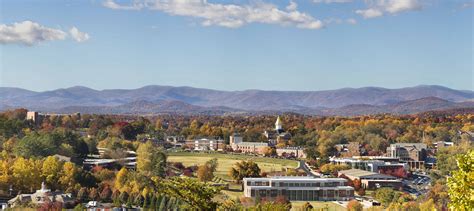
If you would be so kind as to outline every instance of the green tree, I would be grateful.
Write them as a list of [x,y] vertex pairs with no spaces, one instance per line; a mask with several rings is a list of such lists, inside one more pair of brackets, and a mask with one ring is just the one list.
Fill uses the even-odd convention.
[[169,196],[174,197],[185,202],[191,206],[192,208],[204,210],[215,210],[217,207],[217,203],[212,200],[217,193],[221,192],[216,188],[204,183],[202,183],[192,178],[185,178],[175,177],[162,182],[161,181],[161,186],[164,192]]
[[166,173],[166,162],[167,158],[165,153],[160,149],[156,146],[154,146],[152,142],[149,141],[138,146],[137,153],[137,170],[142,173],[149,175],[154,176],[164,177]]
[[160,202],[159,209],[157,210],[166,210],[167,202],[167,197],[162,197],[162,198]]
[[62,168],[62,164],[57,158],[52,156],[48,156],[43,162],[42,167],[42,176],[49,187],[54,190],[58,188],[58,182]]
[[457,164],[458,170],[453,171],[451,177],[448,177],[448,185],[449,189],[448,191],[450,199],[449,207],[454,210],[474,210],[474,150],[471,150],[469,153],[460,155],[457,156]]
[[260,175],[261,171],[259,167],[255,162],[251,161],[242,161],[237,163],[236,163],[232,169],[231,167],[229,174],[237,183],[241,182],[243,178],[250,177],[260,177]]

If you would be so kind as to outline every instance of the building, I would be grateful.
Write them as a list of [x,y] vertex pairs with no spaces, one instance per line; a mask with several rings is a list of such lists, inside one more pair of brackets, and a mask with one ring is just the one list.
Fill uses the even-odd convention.
[[391,157],[398,158],[402,161],[406,162],[409,165],[410,169],[424,169],[424,161],[426,160],[427,156],[427,148],[426,144],[420,143],[398,143],[396,144],[391,144],[387,149],[387,154]]
[[367,158],[363,159],[357,158],[330,158],[330,162],[334,164],[343,164],[347,165],[353,169],[358,169],[378,173],[386,174],[399,177],[406,177],[407,172],[409,168],[408,164],[404,163],[394,162],[386,162],[382,160],[371,159]]
[[291,134],[284,131],[283,126],[281,119],[278,115],[276,122],[275,123],[275,129],[273,130],[265,130],[263,134],[269,141],[271,144],[275,144],[283,141],[287,141],[291,139]]
[[344,175],[345,176],[351,180],[356,180],[354,179],[360,180],[363,188],[368,189],[375,189],[383,187],[389,187],[394,189],[398,189],[402,187],[402,181],[397,178],[393,176],[383,174],[357,169],[352,169],[348,170],[339,171],[338,176],[340,177]]
[[41,188],[41,189],[32,194],[20,194],[13,198],[8,201],[9,208],[10,207],[14,207],[21,203],[21,204],[30,203],[37,205],[40,205],[47,202],[56,202],[54,201],[60,202],[64,204],[73,204],[75,199],[76,198],[73,198],[71,194],[66,194],[59,192],[53,192],[49,189],[47,189],[44,183],[42,183]]
[[252,178],[243,178],[244,190],[244,196],[254,198],[268,198],[271,200],[281,196],[291,201],[317,201],[340,200],[349,200],[354,198],[354,188],[346,185],[347,180],[342,178],[325,178],[303,177],[288,177],[283,177]]
[[287,147],[283,148],[277,148],[276,151],[277,155],[281,157],[296,158],[306,158],[306,155],[303,148],[297,147]]
[[259,142],[243,142],[243,137],[238,134],[235,133],[229,137],[229,144],[233,151],[238,152],[247,153],[260,154],[264,154],[266,149],[269,147],[269,143]]
[[205,138],[200,138],[202,139],[187,140],[185,143],[188,148],[197,151],[222,151],[225,149],[225,145],[224,140],[211,139]]

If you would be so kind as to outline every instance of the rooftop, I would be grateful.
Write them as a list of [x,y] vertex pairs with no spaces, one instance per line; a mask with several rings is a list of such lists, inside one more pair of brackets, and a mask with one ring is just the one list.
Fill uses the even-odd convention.
[[341,174],[343,174],[347,176],[362,178],[369,179],[374,178],[381,179],[379,178],[388,179],[396,179],[398,178],[389,175],[381,174],[363,170],[357,169],[351,169],[347,170],[343,170],[338,172]]

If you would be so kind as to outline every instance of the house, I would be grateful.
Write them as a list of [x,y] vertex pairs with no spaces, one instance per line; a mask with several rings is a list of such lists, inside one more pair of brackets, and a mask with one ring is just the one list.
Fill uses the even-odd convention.
[[13,198],[8,201],[9,208],[10,207],[14,207],[20,204],[29,203],[31,203],[37,205],[41,205],[48,202],[56,202],[54,201],[60,202],[63,204],[68,204],[66,203],[73,204],[75,199],[74,199],[71,194],[65,194],[61,192],[53,192],[49,189],[47,189],[45,184],[43,183],[42,182],[41,189],[32,194],[20,194]]
[[350,179],[351,180],[356,180],[354,179],[360,180],[363,188],[368,189],[375,189],[383,187],[389,187],[394,189],[398,189],[402,187],[402,181],[397,178],[393,176],[382,174],[377,173],[358,169],[351,169],[349,170],[343,170],[338,172],[338,176],[340,177],[344,176]]
[[354,188],[346,185],[347,180],[342,178],[326,178],[302,177],[291,177],[285,176],[281,177],[256,178],[243,178],[244,192],[244,196],[252,198],[268,198],[269,200],[273,200],[278,197],[283,197],[291,201],[317,201],[340,200],[350,200],[354,198]]

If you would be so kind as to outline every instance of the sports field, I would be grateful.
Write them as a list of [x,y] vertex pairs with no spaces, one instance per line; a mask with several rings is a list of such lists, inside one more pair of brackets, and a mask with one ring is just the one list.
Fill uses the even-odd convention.
[[181,152],[169,152],[168,155],[168,161],[173,162],[181,162],[184,166],[201,165],[205,163],[205,162],[214,158],[218,158],[218,167],[214,175],[225,180],[232,180],[228,174],[231,167],[237,162],[244,160],[252,160],[257,163],[262,171],[263,172],[279,171],[283,168],[296,168],[299,162],[292,160],[260,157],[244,155],[238,155],[215,153],[203,153]]

